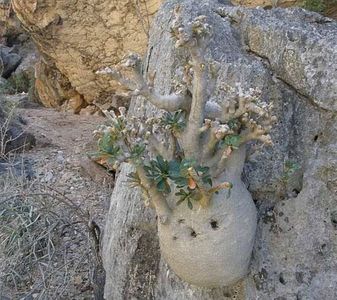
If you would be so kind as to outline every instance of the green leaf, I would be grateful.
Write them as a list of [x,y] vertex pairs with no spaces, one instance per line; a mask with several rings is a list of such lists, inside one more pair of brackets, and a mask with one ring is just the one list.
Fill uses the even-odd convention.
[[165,181],[164,180],[160,180],[157,184],[157,187],[158,191],[164,192],[165,188]]
[[197,163],[195,159],[191,158],[189,159],[183,159],[181,163],[181,167],[184,169],[187,169],[191,167],[194,167],[196,164]]
[[228,125],[231,130],[232,128],[232,130],[240,127],[240,122],[236,119],[232,119],[226,124]]
[[182,189],[180,189],[178,193],[177,191],[175,194],[177,196],[185,195],[185,191]]
[[140,159],[144,152],[146,148],[147,147],[143,144],[138,144],[134,146],[131,150],[130,155],[132,159]]
[[161,119],[161,124],[164,127],[168,126],[171,131],[175,133],[181,132],[185,127],[186,126],[184,113],[182,110],[178,110],[180,111],[177,111],[173,114],[169,112],[166,112]]
[[239,135],[227,135],[222,141],[222,145],[227,146],[232,146],[234,149],[239,147],[240,146],[241,138]]
[[206,176],[208,177],[203,177],[202,179],[203,183],[208,184],[211,186],[213,186],[213,184],[212,180],[210,176]]
[[169,185],[167,181],[162,179],[163,180],[161,180],[157,183],[157,187],[158,191],[165,193],[170,193],[171,191],[170,185]]
[[188,208],[192,210],[193,209],[193,205],[191,201],[190,200],[189,198],[187,204],[188,202]]
[[188,185],[188,181],[187,179],[183,177],[178,177],[180,178],[176,178],[174,181],[178,188],[185,187]]
[[143,167],[146,172],[150,172],[151,171],[151,167],[149,166],[144,165],[146,166]]
[[176,206],[177,206],[184,202],[185,200],[185,198],[182,198],[176,202]]
[[169,162],[169,176],[172,177],[179,177],[180,175],[180,163],[178,162],[179,161],[173,160]]
[[206,167],[198,166],[194,169],[199,173],[205,174],[209,172],[209,167]]

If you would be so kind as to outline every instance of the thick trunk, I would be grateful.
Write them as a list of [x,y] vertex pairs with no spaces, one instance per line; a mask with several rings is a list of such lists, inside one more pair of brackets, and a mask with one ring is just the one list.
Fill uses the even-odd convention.
[[208,207],[202,208],[197,201],[193,201],[193,209],[188,208],[187,204],[183,203],[176,207],[177,198],[171,199],[171,206],[175,207],[169,224],[158,224],[160,247],[164,259],[176,274],[184,280],[198,286],[210,287],[229,286],[236,282],[247,274],[255,237],[256,223],[256,209],[251,197],[241,179],[242,168],[245,157],[245,149],[239,149],[230,159],[233,168],[229,168],[214,181],[214,185],[220,184],[224,182],[231,182],[234,187],[230,190],[221,190],[213,196]]

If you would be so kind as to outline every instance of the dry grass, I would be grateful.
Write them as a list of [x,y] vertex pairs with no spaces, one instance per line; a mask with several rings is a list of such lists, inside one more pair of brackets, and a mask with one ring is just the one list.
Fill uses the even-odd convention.
[[[103,299],[105,276],[100,253],[100,228],[94,220],[93,208],[87,209],[87,200],[95,196],[100,187],[93,186],[87,189],[88,193],[73,193],[69,196],[69,190],[63,190],[56,185],[44,183],[39,176],[35,176],[30,170],[36,167],[31,166],[27,169],[26,161],[27,157],[25,153],[18,153],[16,148],[9,151],[7,146],[21,137],[21,135],[11,136],[10,127],[17,116],[15,106],[10,105],[4,109],[5,117],[0,125],[0,299],[4,296],[14,299],[76,299]],[[57,163],[49,166],[49,168],[57,167]],[[39,159],[44,160],[43,154]]]
[[[6,115],[2,123],[0,119],[0,160],[8,160],[9,156],[8,152],[5,150],[9,147],[7,146],[16,139],[20,138],[20,136],[15,137],[9,136],[10,126],[15,116],[15,108],[11,108],[6,114]],[[1,114],[0,117],[1,119]]]
[[0,249],[2,266],[0,282],[0,291],[14,291],[11,296],[16,299],[32,295],[36,299],[59,299],[77,296],[69,294],[68,289],[71,285],[81,293],[81,299],[85,299],[84,294],[96,293],[96,299],[102,299],[97,292],[103,290],[102,276],[97,278],[97,274],[102,274],[99,244],[100,240],[99,228],[92,219],[90,212],[85,211],[63,193],[36,181],[28,181],[23,177],[17,177],[9,172],[6,176],[0,178],[0,229]]

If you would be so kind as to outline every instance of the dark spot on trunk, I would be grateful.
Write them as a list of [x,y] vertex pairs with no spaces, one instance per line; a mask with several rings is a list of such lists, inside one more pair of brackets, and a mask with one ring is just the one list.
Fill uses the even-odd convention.
[[219,228],[218,223],[218,222],[214,220],[213,219],[210,223],[213,230],[217,230]]
[[280,283],[284,285],[286,285],[286,281],[285,281],[283,273],[280,273],[279,278]]
[[335,211],[331,213],[331,221],[335,229],[337,229],[337,211]]
[[301,272],[296,272],[295,275],[295,277],[298,283],[302,284],[304,281],[304,274]]
[[197,233],[191,228],[190,227],[191,231],[190,235],[194,238],[198,237],[197,236]]
[[298,189],[294,189],[292,190],[293,196],[295,196],[296,197],[300,192]]

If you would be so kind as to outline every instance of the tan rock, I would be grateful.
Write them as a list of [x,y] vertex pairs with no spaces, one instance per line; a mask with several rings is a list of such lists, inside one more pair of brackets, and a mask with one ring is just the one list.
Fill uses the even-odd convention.
[[16,18],[13,10],[11,6],[10,0],[0,0],[0,43],[6,45],[7,43],[7,37],[10,36],[17,35],[22,32],[22,28],[20,27],[20,23],[18,19]]
[[87,116],[92,115],[99,111],[98,107],[97,107],[94,105],[88,105],[88,106],[80,110],[80,115],[82,115]]
[[[12,4],[17,16],[31,35],[41,52],[52,61],[63,76],[68,79],[70,84],[79,94],[83,95],[86,102],[90,103],[102,97],[114,94],[118,85],[102,75],[96,75],[95,71],[105,66],[113,65],[119,61],[126,52],[133,50],[144,54],[147,44],[147,33],[152,15],[158,10],[161,0],[102,0],[38,0],[13,0]],[[57,91],[54,99],[43,100],[42,102],[51,105],[58,104],[63,96],[59,89],[59,82],[47,80],[48,91],[52,90],[54,84]],[[48,92],[42,86],[42,82],[38,82],[37,87],[42,94],[42,98],[47,98]]]
[[81,109],[85,107],[86,105],[82,95],[78,94],[76,94],[76,95],[68,100],[68,107],[75,113],[79,113]]
[[59,107],[64,103],[66,99],[70,99],[71,97],[75,96],[76,92],[72,89],[70,84],[66,77],[60,73],[57,69],[48,65],[42,60],[36,65],[35,74],[35,87],[38,94],[40,102],[47,107]]
[[10,2],[9,0],[3,0],[1,1],[0,2],[0,21],[5,22],[9,17],[11,13],[11,9]]

